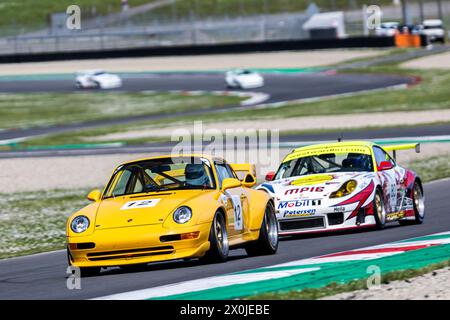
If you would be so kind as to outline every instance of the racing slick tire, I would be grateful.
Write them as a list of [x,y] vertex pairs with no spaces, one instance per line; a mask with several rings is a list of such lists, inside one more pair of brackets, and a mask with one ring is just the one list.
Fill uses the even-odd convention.
[[227,260],[229,252],[229,246],[228,237],[224,215],[220,212],[216,212],[216,213],[212,222],[209,236],[210,248],[201,259],[202,261],[207,263],[224,262]]
[[377,190],[373,201],[374,215],[376,223],[376,228],[380,230],[385,228],[386,220],[386,214],[382,192],[378,189]]
[[246,246],[245,249],[249,256],[254,256],[275,254],[278,248],[278,225],[276,217],[274,208],[271,202],[269,202],[266,207],[262,224],[261,226],[258,240],[254,241]]
[[423,191],[421,184],[416,180],[414,183],[413,190],[413,207],[415,216],[415,220],[399,220],[399,224],[401,225],[405,225],[422,224],[424,220],[425,214],[424,198]]

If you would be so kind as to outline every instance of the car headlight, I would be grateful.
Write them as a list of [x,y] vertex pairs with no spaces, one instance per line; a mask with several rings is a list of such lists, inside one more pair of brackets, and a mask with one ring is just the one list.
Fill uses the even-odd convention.
[[348,180],[350,181],[345,182],[338,190],[330,194],[330,198],[337,198],[346,196],[350,194],[356,189],[357,185],[357,181],[353,180]]
[[87,230],[90,224],[90,223],[89,219],[85,216],[78,216],[74,218],[71,223],[71,228],[73,232],[77,233],[81,233]]
[[189,222],[192,217],[192,211],[189,207],[185,206],[183,206],[178,208],[177,208],[173,214],[173,218],[176,223],[183,224]]

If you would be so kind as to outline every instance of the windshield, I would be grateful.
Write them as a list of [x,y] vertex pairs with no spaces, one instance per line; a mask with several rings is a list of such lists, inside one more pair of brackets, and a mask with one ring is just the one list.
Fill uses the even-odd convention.
[[322,173],[348,172],[363,171],[373,171],[372,159],[370,154],[356,153],[324,153],[322,154],[314,155],[297,158],[283,163],[278,170],[275,179],[279,179],[298,176]]
[[97,76],[107,74],[103,71],[97,71],[99,72],[95,72],[94,75]]
[[127,164],[119,168],[114,174],[108,185],[105,195],[106,198],[139,193],[187,189],[215,189],[215,184],[209,159],[188,157],[183,158],[179,158],[169,158],[149,160]]

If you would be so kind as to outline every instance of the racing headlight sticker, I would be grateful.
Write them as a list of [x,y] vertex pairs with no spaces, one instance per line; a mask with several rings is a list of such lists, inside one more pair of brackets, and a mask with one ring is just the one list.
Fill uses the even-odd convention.
[[330,198],[338,198],[346,196],[352,193],[356,189],[357,185],[357,181],[355,180],[350,180],[346,182],[336,191],[330,194]]

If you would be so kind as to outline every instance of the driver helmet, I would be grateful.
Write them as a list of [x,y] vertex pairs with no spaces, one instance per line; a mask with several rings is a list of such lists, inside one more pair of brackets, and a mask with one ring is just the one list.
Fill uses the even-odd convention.
[[368,167],[367,158],[365,155],[359,154],[357,155],[353,155],[352,160],[352,167],[354,168],[363,169],[367,169]]
[[209,179],[208,175],[207,175],[203,164],[187,164],[185,169],[185,173],[186,183],[189,185],[201,186],[205,185],[209,185],[210,180]]

